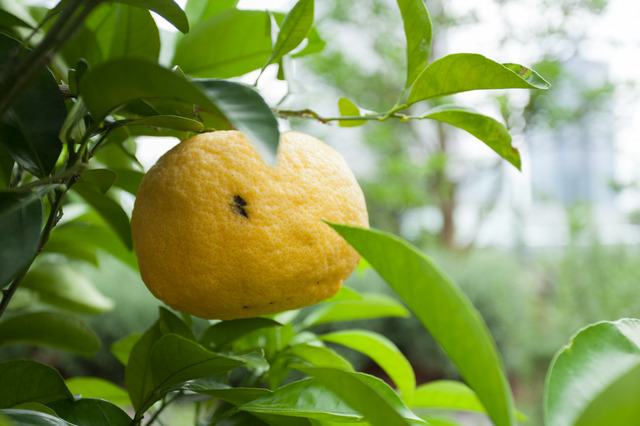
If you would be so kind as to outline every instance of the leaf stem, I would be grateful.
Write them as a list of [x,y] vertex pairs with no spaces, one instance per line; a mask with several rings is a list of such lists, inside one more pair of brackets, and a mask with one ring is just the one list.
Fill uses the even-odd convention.
[[346,116],[324,117],[310,109],[296,110],[275,109],[274,112],[279,116],[284,118],[291,117],[314,119],[323,123],[326,124],[333,121],[361,121],[365,120],[372,121],[377,121],[381,122],[391,118],[399,119],[403,121],[410,119],[419,119],[422,117],[416,116],[410,116],[398,113],[399,111],[407,108],[409,106],[402,104],[404,105],[397,105],[389,111],[385,113],[365,115],[363,116]]
[[76,175],[84,169],[88,165],[85,163],[81,163],[74,166],[56,175],[40,179],[18,187],[10,189],[13,191],[20,192],[25,192],[37,187],[53,183],[62,183],[70,177]]

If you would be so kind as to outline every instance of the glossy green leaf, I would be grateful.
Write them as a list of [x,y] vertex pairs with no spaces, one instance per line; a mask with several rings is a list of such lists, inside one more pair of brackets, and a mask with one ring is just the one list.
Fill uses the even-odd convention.
[[364,293],[361,300],[346,300],[333,303],[325,303],[317,305],[311,313],[304,320],[302,326],[305,328],[320,324],[332,322],[389,317],[408,317],[410,314],[404,306],[393,297],[382,294]]
[[61,418],[77,426],[129,426],[132,420],[126,413],[111,402],[101,399],[84,398],[76,401],[70,400],[63,400],[52,402],[49,405],[57,414]]
[[299,367],[301,371],[311,376],[321,384],[332,392],[353,409],[357,410],[371,426],[393,425],[428,424],[417,416],[403,403],[398,395],[383,381],[379,378],[362,373],[357,373],[334,369],[311,367]]
[[246,404],[258,398],[268,396],[272,394],[270,390],[262,388],[233,387],[217,382],[210,378],[202,378],[189,381],[185,384],[184,389],[194,392],[211,396],[215,398],[223,400],[236,405]]
[[142,125],[160,128],[191,132],[200,132],[204,127],[202,123],[196,120],[188,118],[172,115],[157,115],[129,121],[123,124],[129,126],[138,125]]
[[137,411],[145,410],[156,401],[152,395],[154,390],[152,374],[150,366],[150,357],[151,349],[162,335],[158,322],[157,320],[134,344],[129,356],[125,371],[125,385],[134,408]]
[[283,325],[276,321],[266,318],[249,318],[245,319],[238,319],[227,321],[222,321],[208,327],[203,333],[199,341],[203,346],[212,350],[218,350],[228,345],[234,341],[241,338],[247,334],[254,331],[270,327],[279,327]]
[[307,344],[298,344],[290,347],[289,352],[293,355],[307,362],[316,367],[322,367],[338,369],[348,371],[354,371],[353,367],[349,361],[326,347]]
[[315,27],[312,27],[307,36],[306,41],[302,49],[297,50],[290,54],[290,58],[297,58],[305,56],[310,54],[314,54],[322,51],[327,43],[320,37],[320,35]]
[[47,365],[31,360],[20,359],[0,362],[0,397],[0,408],[8,408],[28,402],[46,403],[62,399],[72,399],[72,395],[57,370]]
[[[259,68],[264,65],[272,52],[271,35],[271,28],[269,14],[265,11],[229,9],[221,13],[217,14],[195,26],[190,33],[178,41],[172,64],[180,66],[186,74],[198,77],[213,78],[226,78],[242,75]],[[225,42],[212,42],[212,40],[225,40]]]
[[421,118],[431,119],[450,124],[466,131],[480,140],[506,160],[520,170],[521,166],[521,158],[518,150],[511,145],[512,139],[511,135],[503,124],[492,118],[484,115],[474,110],[454,105],[444,105],[432,109],[421,115]]
[[[21,94],[16,99],[2,118],[0,124],[0,141],[11,154],[13,158],[30,172],[39,177],[45,176],[51,173],[60,154],[62,147],[58,135],[66,116],[66,110],[61,92],[53,75],[49,70],[43,67],[37,76]],[[0,34],[0,63],[5,64],[20,46],[20,42],[4,34]],[[0,70],[0,79],[2,79],[7,70]]]
[[166,334],[153,345],[150,356],[150,365],[155,389],[167,391],[172,387],[190,380],[222,374],[245,364],[236,357],[230,357],[219,355],[209,351],[197,343],[175,334]]
[[336,343],[348,347],[361,353],[374,360],[387,374],[395,384],[402,394],[403,398],[409,398],[412,394],[416,385],[415,375],[412,366],[395,344],[383,335],[373,332],[365,330],[344,330],[326,334],[319,336],[322,341]]
[[13,316],[0,322],[0,345],[19,343],[48,346],[79,354],[88,357],[93,356],[101,348],[100,340],[94,331],[78,317],[66,314],[54,312],[31,312]]
[[34,193],[22,193],[0,192],[0,289],[6,285],[31,262],[38,248],[40,237],[40,232],[43,222],[43,208],[41,199]]
[[133,247],[131,232],[130,221],[128,216],[120,204],[110,197],[100,191],[100,187],[81,180],[73,185],[72,189],[84,199],[88,204],[92,206],[117,235],[125,246],[131,250]]
[[97,398],[104,399],[118,405],[122,406],[131,405],[130,400],[126,391],[113,383],[104,379],[93,377],[72,377],[74,378],[67,379],[65,383],[72,394],[79,395],[83,398]]
[[101,120],[119,107],[132,101],[143,99],[155,99],[159,98],[192,103],[207,111],[216,112],[216,108],[198,88],[173,72],[154,63],[134,58],[121,58],[109,61],[94,67],[87,72],[80,83],[80,90],[85,103],[95,120]]
[[228,9],[235,7],[239,0],[218,0],[214,1],[206,0],[188,0],[185,8],[185,12],[192,27],[196,24],[211,17]]
[[606,418],[607,424],[630,425],[637,421],[637,417],[624,419],[622,415],[638,411],[640,403],[640,388],[638,378],[640,374],[640,319],[623,319],[613,322],[600,322],[582,329],[571,340],[568,345],[557,354],[551,364],[545,385],[544,406],[545,424],[555,426],[593,424],[594,420]]
[[122,338],[113,343],[110,348],[110,351],[125,367],[128,363],[130,354],[134,346],[141,337],[143,333],[135,333],[128,336]]
[[472,90],[493,89],[511,89],[515,88],[530,89],[549,89],[549,84],[533,70],[514,64],[500,64],[478,54],[460,53],[448,55],[429,64],[419,75],[413,85],[408,100],[409,105],[424,100]]
[[79,181],[92,187],[96,189],[103,194],[107,192],[115,182],[118,178],[117,173],[111,170],[107,169],[91,169],[83,172],[80,177]]
[[58,253],[64,255],[69,258],[84,261],[94,266],[99,266],[97,252],[97,248],[94,246],[81,241],[72,241],[57,239],[49,239],[43,250],[44,253]]
[[133,195],[136,195],[140,184],[143,177],[145,173],[141,171],[128,169],[122,169],[118,168],[112,169],[117,175],[117,179],[114,185]]
[[[347,98],[341,97],[338,102],[339,111],[342,117],[354,117],[361,116],[362,114],[358,106],[354,102]],[[339,127],[354,127],[362,125],[366,123],[366,120],[343,120],[339,121]]]
[[267,65],[278,62],[282,57],[297,47],[307,36],[312,26],[314,18],[314,0],[299,0],[285,17],[278,34],[272,53],[267,61]]
[[468,384],[477,394],[496,426],[515,424],[515,412],[513,398],[495,342],[481,316],[464,294],[449,277],[445,275],[433,261],[414,247],[398,237],[379,231],[332,224],[334,228],[357,250],[393,289],[396,293],[411,309],[456,365]]
[[175,1],[171,0],[112,0],[113,2],[132,5],[141,8],[147,9],[156,13],[164,18],[183,33],[187,33],[189,30],[189,22],[185,13]]
[[[2,414],[12,422],[6,426],[75,426],[64,420],[46,413],[21,409],[5,409],[0,410],[0,414]],[[2,422],[3,418],[0,418],[0,425],[5,426]]]
[[415,391],[411,399],[410,407],[436,408],[471,411],[485,413],[487,412],[475,393],[467,386],[463,383],[450,380],[437,380],[419,386]]
[[[43,404],[34,402],[26,402],[28,403],[19,404],[13,407],[13,409],[24,410],[29,410],[47,414],[57,417],[57,415],[54,410]],[[1,421],[0,425],[2,425]]]
[[195,341],[196,339],[194,334],[190,327],[179,317],[164,307],[159,307],[159,323],[160,331],[164,334],[173,333],[190,340]]
[[275,165],[278,146],[280,136],[277,121],[271,109],[259,93],[252,87],[244,84],[221,80],[210,80],[200,79],[193,82],[201,87],[203,92],[232,125],[235,128],[247,136],[255,145],[257,150],[268,163]]
[[432,26],[429,14],[425,5],[424,0],[396,0],[402,16],[407,44],[407,77],[405,85],[405,89],[409,88],[426,66],[431,53],[432,31]]
[[31,268],[23,280],[20,286],[37,292],[40,301],[72,312],[87,314],[98,314],[111,310],[114,306],[113,301],[100,293],[87,278],[67,265],[60,263],[47,263],[38,264]]

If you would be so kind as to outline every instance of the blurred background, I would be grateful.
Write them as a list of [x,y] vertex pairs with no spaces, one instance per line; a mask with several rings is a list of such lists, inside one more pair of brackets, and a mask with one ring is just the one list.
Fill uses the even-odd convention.
[[[372,226],[402,236],[432,257],[460,285],[488,323],[502,353],[520,410],[530,417],[530,424],[540,424],[542,388],[549,361],[577,330],[592,322],[640,316],[640,108],[637,101],[640,88],[640,34],[637,29],[640,3],[629,0],[425,0],[435,29],[432,60],[456,52],[480,53],[498,62],[516,62],[533,68],[553,85],[549,91],[474,92],[456,95],[456,100],[506,123],[523,158],[521,173],[476,139],[459,130],[434,121],[368,123],[361,127],[345,128],[297,119],[282,122],[282,129],[294,128],[320,137],[341,152],[353,168],[366,194]],[[365,109],[384,111],[393,105],[405,78],[404,36],[400,14],[394,0],[324,0],[316,2],[316,26],[326,45],[322,54],[307,56],[285,64],[289,85],[276,79],[276,70],[268,68],[259,85],[269,102],[290,110],[311,107],[322,116],[338,116],[337,99],[345,95]],[[103,253],[97,269],[81,263],[77,266],[107,296],[114,300],[118,309],[87,319],[101,335],[105,349],[92,360],[44,349],[29,347],[30,356],[60,367],[66,375],[96,375],[114,379],[114,372],[123,369],[107,351],[110,343],[126,335],[146,329],[156,318],[158,302],[148,293],[135,270]],[[458,378],[457,372],[417,320],[394,319],[358,325],[381,332],[395,341],[413,364],[420,382],[444,378]],[[138,139],[138,158],[146,167],[177,141]],[[390,291],[375,273],[366,270],[355,273],[346,284],[360,291]],[[287,11],[296,2],[289,0],[240,0],[238,7]],[[363,371],[380,374],[373,363],[345,352]],[[168,26],[162,26],[165,40],[171,40]],[[25,348],[3,348],[5,355]],[[128,283],[123,293],[117,283]],[[257,76],[252,74],[245,79],[252,83]]]

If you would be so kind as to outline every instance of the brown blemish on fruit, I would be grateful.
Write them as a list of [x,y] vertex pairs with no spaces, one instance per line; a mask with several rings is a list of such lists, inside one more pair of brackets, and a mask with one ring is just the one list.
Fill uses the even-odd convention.
[[233,198],[233,203],[228,204],[231,208],[231,211],[236,214],[243,216],[248,219],[248,215],[244,207],[248,205],[247,204],[245,200],[240,196],[236,194]]
[[248,309],[250,307],[246,305],[241,308],[245,309]]

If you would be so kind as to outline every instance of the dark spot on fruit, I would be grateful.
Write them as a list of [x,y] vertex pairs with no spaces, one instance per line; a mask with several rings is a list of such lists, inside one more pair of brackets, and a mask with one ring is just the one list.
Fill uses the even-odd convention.
[[268,303],[271,305],[275,303],[272,301]]
[[235,195],[233,198],[233,203],[228,204],[231,208],[231,211],[235,214],[237,214],[242,216],[248,219],[248,215],[244,207],[248,205],[247,204],[245,200],[241,197],[239,195]]
[[248,309],[249,307],[250,306],[245,306],[247,305],[243,306],[243,309]]

